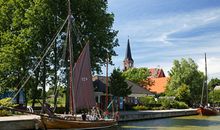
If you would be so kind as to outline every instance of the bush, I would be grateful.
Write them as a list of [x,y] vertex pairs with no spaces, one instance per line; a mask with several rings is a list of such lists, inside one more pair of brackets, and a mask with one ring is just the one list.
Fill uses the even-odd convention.
[[169,109],[173,106],[171,104],[172,100],[168,99],[161,99],[160,102],[163,108],[165,109]]
[[[1,99],[0,102],[0,106],[7,107],[15,107],[16,105],[11,102],[11,98],[3,98],[5,99]],[[5,116],[13,114],[9,111],[7,110],[6,110],[0,110],[0,116]]]
[[138,106],[134,106],[133,109],[136,110],[145,110],[149,109],[145,106],[141,105],[136,105]]
[[175,100],[169,99],[167,99],[163,98],[165,99],[160,99],[160,102],[163,108],[166,109],[174,108],[179,109],[187,109],[188,107],[188,105],[184,102],[180,102]]
[[177,102],[179,103],[178,106],[179,109],[185,109],[189,108],[187,104],[184,102]]
[[148,96],[146,97],[140,97],[139,100],[140,104],[147,106],[149,106],[151,104],[156,104],[156,102],[154,98],[155,97]]

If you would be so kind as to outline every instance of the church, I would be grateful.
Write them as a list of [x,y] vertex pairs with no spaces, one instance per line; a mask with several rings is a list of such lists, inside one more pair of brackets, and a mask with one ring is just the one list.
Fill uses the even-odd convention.
[[[153,84],[149,86],[145,86],[144,88],[151,92],[156,94],[160,94],[165,92],[166,86],[167,83],[169,78],[165,76],[165,74],[162,68],[149,68],[150,76],[147,78],[151,80]],[[124,68],[123,70],[125,71],[129,69],[134,67],[134,61],[132,57],[131,49],[130,45],[130,41],[128,38],[126,51],[125,56],[125,58],[123,62]]]

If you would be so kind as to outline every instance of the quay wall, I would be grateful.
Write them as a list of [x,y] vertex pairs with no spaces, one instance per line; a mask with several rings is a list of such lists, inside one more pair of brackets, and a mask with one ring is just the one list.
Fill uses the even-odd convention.
[[175,117],[182,116],[197,115],[196,109],[175,109],[173,110],[164,110],[148,111],[149,110],[145,111],[132,111],[120,112],[120,117],[119,121],[131,121],[140,120],[153,119],[162,118]]
[[0,117],[0,130],[29,130],[34,129],[38,127],[36,123],[38,121],[35,121],[41,117],[34,115],[20,115],[18,116],[14,116],[4,117]]
[[[119,121],[121,122],[126,121],[145,120],[148,119],[165,118],[172,117],[183,116],[196,115],[196,109],[182,109],[178,110],[160,110],[148,111],[150,110],[144,111],[128,111],[120,112],[120,117]],[[22,115],[18,116],[2,117],[0,117],[0,130],[27,130],[39,128],[38,127],[36,122],[41,118],[39,116],[33,115]]]

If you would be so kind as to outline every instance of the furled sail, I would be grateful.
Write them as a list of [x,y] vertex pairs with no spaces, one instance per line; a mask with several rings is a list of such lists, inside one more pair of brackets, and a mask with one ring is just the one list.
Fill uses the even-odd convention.
[[73,95],[72,97],[74,98],[73,103],[74,104],[73,107],[78,110],[81,109],[86,108],[90,108],[94,106],[96,102],[95,101],[93,84],[92,79],[91,71],[90,54],[89,47],[89,43],[87,43],[84,48],[79,57],[74,67],[74,80]]

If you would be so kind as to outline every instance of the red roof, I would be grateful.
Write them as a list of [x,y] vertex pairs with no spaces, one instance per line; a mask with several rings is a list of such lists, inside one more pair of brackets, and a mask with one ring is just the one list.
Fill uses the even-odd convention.
[[150,68],[149,71],[151,76],[149,77],[159,77],[157,78],[161,77],[165,77],[165,73],[164,75],[163,69],[154,68]]
[[166,86],[168,82],[169,78],[167,77],[162,77],[158,78],[148,78],[154,83],[150,86],[147,86],[146,89],[147,89],[151,92],[159,94],[160,93],[164,93],[166,88]]

